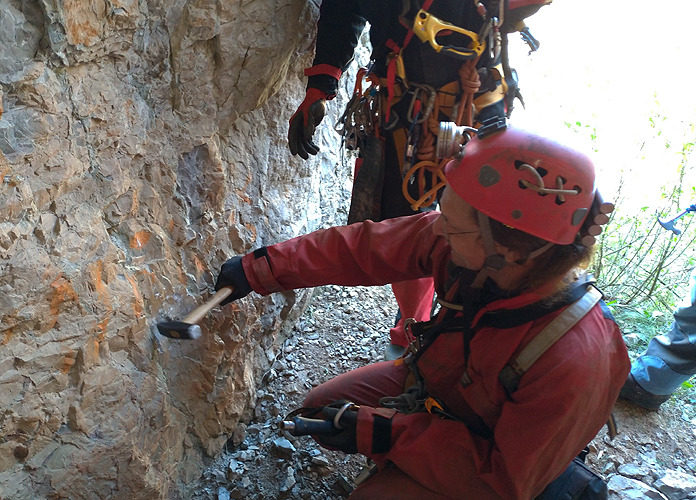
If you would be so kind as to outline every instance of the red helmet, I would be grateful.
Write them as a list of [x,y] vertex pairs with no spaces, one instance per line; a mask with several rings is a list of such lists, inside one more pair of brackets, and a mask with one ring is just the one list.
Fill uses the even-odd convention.
[[519,230],[557,244],[569,244],[573,242],[590,210],[595,194],[595,170],[592,162],[586,155],[552,140],[518,128],[509,127],[498,132],[482,137],[476,136],[464,146],[462,159],[450,161],[445,168],[445,175],[449,185],[459,196],[476,209],[493,219]]

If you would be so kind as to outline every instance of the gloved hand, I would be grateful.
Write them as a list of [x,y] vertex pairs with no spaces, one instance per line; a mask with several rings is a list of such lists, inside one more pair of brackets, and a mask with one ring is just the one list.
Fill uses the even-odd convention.
[[248,281],[242,265],[242,257],[238,256],[226,261],[222,266],[215,284],[215,290],[217,291],[221,288],[228,286],[233,287],[233,293],[220,305],[224,305],[244,297],[250,293],[252,289]]
[[[346,453],[351,454],[357,453],[357,445],[356,430],[359,407],[351,403],[340,401],[331,405],[325,406],[321,409],[323,417],[334,422],[334,425],[338,423],[339,431],[335,434],[323,434],[314,436],[317,441],[324,446],[340,450]],[[342,412],[338,422],[335,421],[336,417],[346,404],[350,405]]]
[[327,93],[316,88],[311,87],[307,89],[305,98],[295,113],[290,120],[288,135],[289,147],[292,155],[300,155],[304,160],[308,159],[309,154],[316,155],[319,150],[318,146],[312,142],[312,137],[316,128],[322,120],[325,115]]

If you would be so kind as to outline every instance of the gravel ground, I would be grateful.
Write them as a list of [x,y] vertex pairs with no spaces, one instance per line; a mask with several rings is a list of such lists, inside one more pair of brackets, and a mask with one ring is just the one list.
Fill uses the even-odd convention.
[[[240,426],[223,453],[212,461],[195,488],[192,500],[343,499],[354,489],[353,480],[366,465],[365,457],[324,450],[308,437],[293,437],[281,431],[278,425],[288,413],[299,407],[310,388],[346,371],[381,360],[388,341],[388,331],[394,321],[396,306],[389,287],[353,287],[328,286],[315,289],[311,304],[294,329],[293,336],[286,340],[265,380],[252,421]],[[621,401],[616,404],[615,412],[620,434],[611,442],[603,429],[592,443],[588,464],[610,482],[610,499],[641,498],[678,500],[696,497],[696,423],[686,418],[684,410],[689,401],[673,399],[658,412],[646,411]]]

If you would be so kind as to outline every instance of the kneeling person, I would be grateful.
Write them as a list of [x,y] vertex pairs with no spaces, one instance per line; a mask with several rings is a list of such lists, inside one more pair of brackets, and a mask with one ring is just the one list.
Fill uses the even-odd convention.
[[[448,183],[441,200],[441,210],[374,223],[370,221],[322,230],[231,259],[223,267],[215,287],[234,285],[240,297],[252,289],[261,294],[328,284],[371,286],[433,276],[440,308],[429,322],[412,324],[413,344],[402,359],[368,365],[337,377],[311,390],[304,404],[331,419],[341,407],[340,425],[345,429],[333,436],[315,436],[325,446],[373,458],[380,471],[355,490],[350,498],[532,499],[559,475],[605,424],[631,365],[619,329],[602,303],[593,302],[575,323],[524,372],[511,365],[532,340],[588,290],[589,283],[579,268],[591,258],[587,230],[593,223],[592,208],[597,206],[594,167],[587,157],[556,142],[513,127],[481,137],[475,137],[465,146],[462,160],[449,162],[444,172]],[[336,401],[351,401],[347,407]]]

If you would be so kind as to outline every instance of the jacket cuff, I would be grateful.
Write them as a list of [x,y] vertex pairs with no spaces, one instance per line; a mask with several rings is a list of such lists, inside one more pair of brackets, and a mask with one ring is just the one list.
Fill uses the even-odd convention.
[[336,81],[340,80],[342,74],[342,70],[340,68],[326,64],[318,64],[304,70],[304,74],[309,77],[317,75],[327,75],[333,77]]
[[338,90],[338,81],[333,76],[322,74],[318,75],[315,75],[308,78],[307,88],[315,88],[320,90],[327,94],[326,100],[331,100],[336,97]]
[[284,289],[275,279],[271,267],[266,247],[262,247],[249,254],[245,255],[242,259],[242,265],[248,281],[253,290],[262,295],[268,295],[271,293],[283,291]]
[[361,407],[358,413],[358,420],[356,428],[356,441],[358,452],[368,457],[387,453],[391,447],[392,443],[392,419],[396,413],[395,409],[365,407]]

